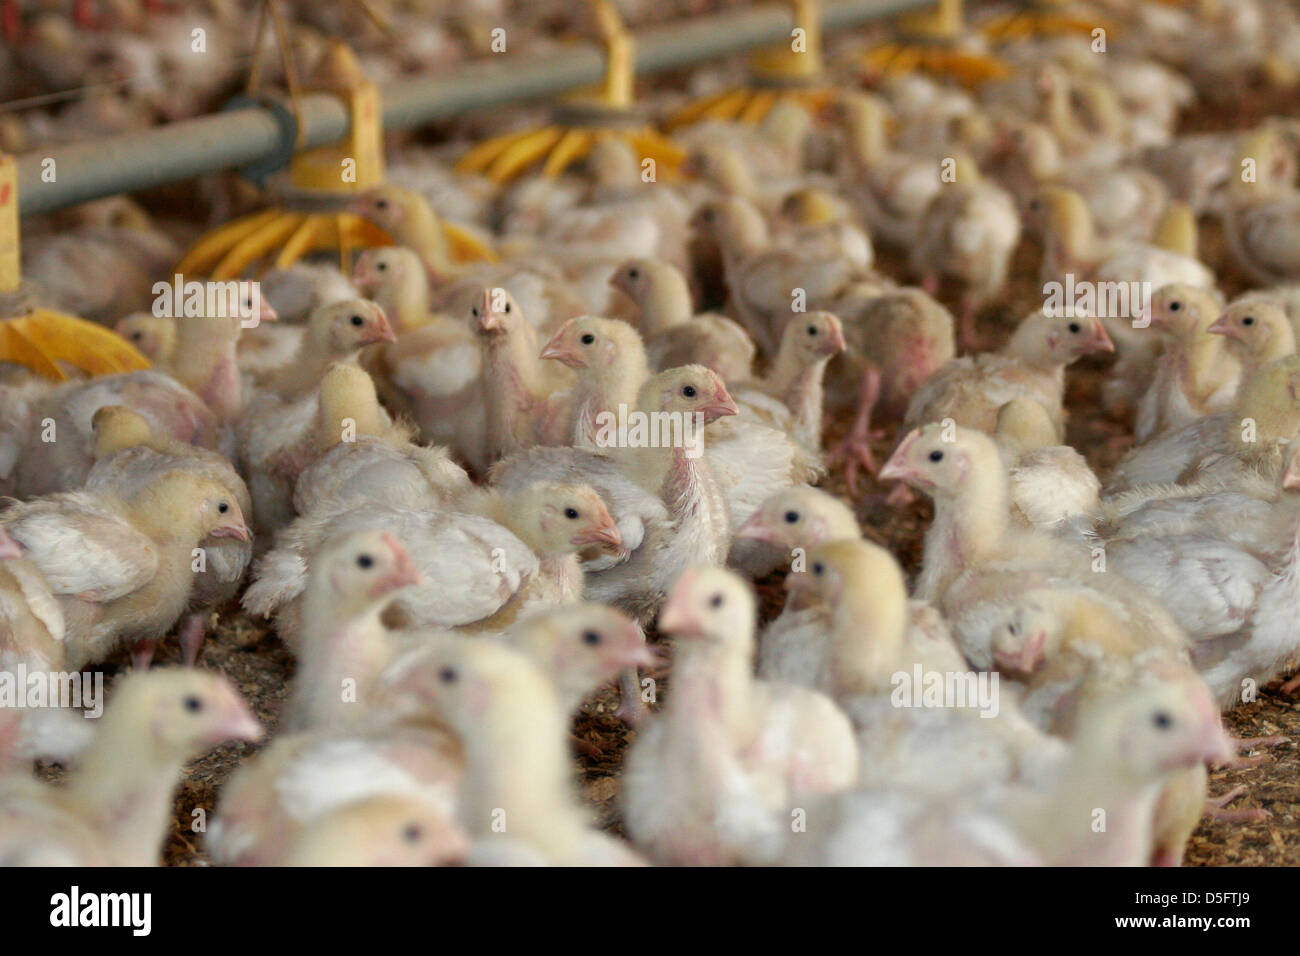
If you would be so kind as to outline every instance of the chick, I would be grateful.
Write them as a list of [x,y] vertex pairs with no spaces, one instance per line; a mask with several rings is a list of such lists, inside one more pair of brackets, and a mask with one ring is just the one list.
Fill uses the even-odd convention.
[[902,427],[905,431],[927,423],[951,419],[958,425],[991,433],[996,426],[997,411],[1011,398],[1024,397],[1035,400],[1051,414],[1059,440],[1064,434],[1063,392],[1065,367],[1088,353],[1113,351],[1114,347],[1099,319],[1080,316],[1053,316],[1037,310],[1024,318],[1006,346],[998,353],[954,359],[927,379],[912,396]]
[[[396,337],[382,309],[375,304],[363,299],[348,299],[317,308],[311,315],[298,352],[285,366],[267,373],[259,383],[266,397],[278,400],[273,407],[302,397],[316,386],[322,374],[330,364],[353,356],[363,347],[374,343],[395,341]],[[247,412],[241,425],[246,428],[249,418],[256,420],[260,414],[275,414],[264,412],[256,402]]]
[[385,246],[364,250],[358,258],[353,273],[352,281],[358,292],[374,301],[383,311],[397,335],[420,327],[431,321],[428,278],[418,254],[412,249],[402,246]]
[[436,666],[437,679],[423,689],[428,705],[453,728],[466,749],[465,777],[460,790],[458,818],[473,840],[468,861],[473,865],[515,865],[523,863],[561,865],[636,865],[641,861],[621,844],[589,827],[574,800],[565,748],[565,716],[551,681],[525,655],[495,642],[435,637],[426,653]]
[[621,264],[610,277],[610,284],[631,299],[638,311],[638,329],[642,334],[650,367],[657,372],[693,363],[710,368],[725,381],[744,381],[751,377],[756,347],[749,335],[735,321],[716,313],[695,313],[686,277],[669,262],[651,259],[633,259]]
[[470,845],[463,833],[434,809],[416,800],[394,796],[377,796],[344,806],[314,821],[297,836],[283,858],[269,860],[263,865],[320,867],[391,867],[456,865],[464,861]]
[[1226,336],[1228,351],[1237,357],[1240,367],[1240,379],[1248,378],[1268,363],[1295,353],[1296,343],[1293,326],[1281,301],[1261,294],[1243,297],[1229,304],[1207,330],[1210,334]]
[[173,789],[184,764],[215,746],[230,740],[254,742],[261,737],[261,728],[231,685],[219,675],[190,670],[162,670],[124,677],[97,726],[94,742],[63,787],[53,787],[17,773],[0,781],[0,860],[19,865],[31,858],[49,860],[52,855],[80,865],[156,866],[168,833],[173,811]]
[[618,414],[620,407],[628,411],[635,406],[637,392],[650,375],[644,347],[638,331],[623,321],[593,316],[583,316],[569,320],[558,329],[540,352],[540,358],[558,361],[576,372],[576,381],[570,400],[569,442],[575,447],[596,450],[597,417],[603,413]]
[[182,615],[193,592],[200,542],[207,538],[232,538],[246,542],[251,537],[239,505],[224,484],[183,469],[164,471],[149,481],[116,489],[57,494],[12,505],[0,522],[23,549],[24,555],[42,572],[61,605],[68,630],[65,643],[68,667],[74,670],[106,658],[122,642],[157,641]]
[[299,658],[284,713],[284,728],[291,732],[316,728],[343,731],[355,728],[377,704],[374,695],[375,683],[393,651],[380,615],[400,589],[421,584],[422,577],[401,543],[386,531],[350,533],[329,539],[313,554],[303,601]]
[[[147,420],[124,406],[106,405],[96,411],[92,420],[96,463],[87,478],[84,490],[116,492],[146,484],[159,474],[171,470],[185,470],[220,483],[246,516],[251,513],[251,497],[242,479],[226,459],[218,453],[156,435]],[[226,604],[237,592],[252,556],[251,541],[218,537],[201,540],[205,562],[202,570],[196,575],[187,613],[181,624],[179,636],[184,664],[191,667],[198,658],[211,612]],[[147,667],[154,647],[142,640],[134,649],[136,667]]]
[[371,221],[385,230],[398,245],[411,249],[419,258],[430,278],[444,281],[455,276],[456,272],[442,225],[428,201],[417,190],[391,184],[386,184],[368,189],[350,203],[349,211]]
[[627,757],[621,793],[625,823],[635,842],[663,864],[715,865],[730,862],[772,862],[778,853],[791,811],[806,799],[848,788],[857,773],[858,761],[849,719],[826,696],[808,689],[756,680],[751,676],[755,603],[751,589],[733,573],[717,568],[694,567],[686,570],[675,584],[658,622],[660,631],[674,636],[675,654],[672,694],[657,717],[640,733]]

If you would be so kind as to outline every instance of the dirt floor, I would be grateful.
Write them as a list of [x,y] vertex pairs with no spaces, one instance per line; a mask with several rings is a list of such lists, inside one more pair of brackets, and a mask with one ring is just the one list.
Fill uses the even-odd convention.
[[[1258,823],[1202,823],[1188,846],[1186,862],[1192,865],[1300,865],[1300,700],[1265,689],[1257,702],[1241,706],[1225,717],[1230,729],[1241,738],[1284,735],[1292,741],[1277,748],[1250,751],[1251,762],[1235,769],[1212,772],[1210,795],[1221,794],[1240,785],[1247,789],[1232,807],[1267,809],[1269,816]],[[272,734],[293,666],[292,657],[263,622],[251,619],[233,604],[214,617],[213,632],[203,651],[200,665],[226,674],[237,686]],[[619,824],[616,807],[621,761],[632,732],[612,713],[618,702],[617,691],[610,689],[588,704],[575,723],[575,735],[600,750],[597,756],[576,755],[583,797],[602,826],[617,833]],[[254,748],[244,745],[218,749],[190,767],[175,799],[175,826],[164,855],[169,865],[207,865],[200,826],[203,817],[212,818],[221,785]],[[1106,367],[1096,364],[1070,370],[1067,404],[1072,414],[1069,439],[1101,471],[1125,451],[1126,425],[1106,418],[1095,398]],[[930,518],[929,502],[922,501],[902,510],[886,508],[880,500],[882,489],[867,481],[866,493],[854,503],[867,534],[893,550],[911,575],[919,569],[921,538]],[[1018,251],[1010,289],[981,315],[982,329],[991,335],[1007,333],[1016,318],[1042,303],[1037,277],[1041,252],[1032,238],[1026,238]],[[1300,115],[1300,103],[1294,95],[1256,89],[1232,104],[1199,110],[1184,125],[1189,131],[1240,128],[1270,114]],[[1221,236],[1207,223],[1201,235],[1202,257],[1220,272],[1226,292],[1233,295],[1246,285],[1224,260]],[[782,594],[779,575],[759,582],[763,619],[768,620],[779,611]],[[159,649],[159,664],[178,664],[179,650],[171,641]],[[904,275],[899,258],[880,249],[883,271]],[[878,456],[887,455],[896,437],[891,423],[883,423],[888,433],[877,448]],[[847,499],[847,491],[838,476],[831,476],[825,487]],[[848,423],[830,422],[829,437],[836,438]],[[45,768],[45,776],[59,777],[58,768]]]

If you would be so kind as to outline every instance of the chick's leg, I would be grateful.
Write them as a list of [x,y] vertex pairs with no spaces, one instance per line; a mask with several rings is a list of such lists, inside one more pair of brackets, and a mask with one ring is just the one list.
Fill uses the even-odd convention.
[[883,432],[871,430],[872,415],[881,395],[881,373],[874,364],[868,364],[864,371],[859,393],[858,408],[852,425],[845,437],[830,450],[827,460],[831,467],[844,466],[846,483],[851,494],[858,494],[857,477],[860,468],[874,475],[878,467],[871,448],[871,440],[883,437]]
[[1228,803],[1247,792],[1247,787],[1239,786],[1218,797],[1206,799],[1204,814],[1212,819],[1220,822],[1235,823],[1252,823],[1271,818],[1271,813],[1267,809],[1259,808],[1233,810],[1225,809]]
[[158,638],[151,638],[138,641],[132,646],[131,653],[132,666],[134,670],[141,671],[148,670],[152,660],[158,644]]
[[194,667],[206,635],[207,624],[204,614],[188,614],[182,621],[179,633],[179,641],[185,666]]

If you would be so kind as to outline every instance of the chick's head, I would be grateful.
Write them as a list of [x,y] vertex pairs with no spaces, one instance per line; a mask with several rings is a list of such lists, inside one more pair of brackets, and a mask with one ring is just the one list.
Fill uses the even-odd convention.
[[320,582],[317,586],[334,602],[337,611],[345,616],[382,602],[400,589],[420,584],[422,576],[404,546],[388,531],[361,531],[330,538],[321,547],[312,561],[313,577]]
[[599,492],[589,486],[542,483],[530,486],[517,496],[514,506],[518,509],[527,532],[527,542],[537,553],[556,554],[571,554],[592,546],[615,553],[622,549],[622,539],[616,524]]
[[933,423],[916,429],[907,435],[880,471],[880,478],[901,480],[931,495],[955,495],[961,491],[974,471],[991,462],[1000,462],[999,453],[992,439],[980,432],[946,423]]
[[646,412],[673,412],[690,415],[701,414],[706,424],[722,417],[738,414],[738,408],[718,374],[703,366],[691,365],[668,370],[652,377],[641,388],[638,398],[639,409]]
[[732,571],[717,566],[698,566],[685,569],[671,589],[659,614],[658,626],[661,631],[689,641],[728,646],[752,633],[757,602],[749,585]]
[[778,492],[766,499],[736,532],[738,538],[758,540],[782,549],[811,548],[826,541],[859,536],[859,529],[852,510],[837,498],[821,490],[806,486],[795,486]]
[[115,689],[113,700],[103,719],[111,724],[130,726],[144,743],[145,734],[152,752],[167,760],[186,760],[207,749],[227,741],[257,741],[262,735],[262,728],[232,685],[223,676],[191,669],[156,669],[129,674]]
[[339,357],[348,355],[367,345],[382,342],[395,342],[396,336],[382,308],[372,301],[363,299],[349,299],[323,306],[315,310],[309,319],[307,334],[324,354]]

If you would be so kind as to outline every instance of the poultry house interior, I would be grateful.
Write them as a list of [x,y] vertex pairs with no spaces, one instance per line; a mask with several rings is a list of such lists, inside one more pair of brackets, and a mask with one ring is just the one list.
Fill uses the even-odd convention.
[[337,0],[0,0],[0,864],[9,866],[744,865],[1300,865],[1300,10],[1294,0],[788,0]]

